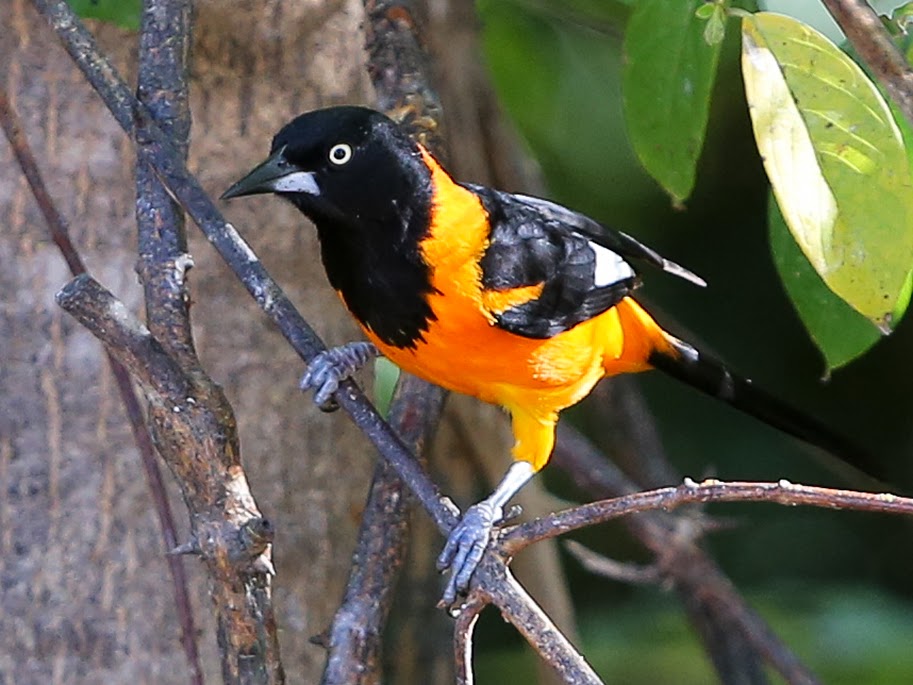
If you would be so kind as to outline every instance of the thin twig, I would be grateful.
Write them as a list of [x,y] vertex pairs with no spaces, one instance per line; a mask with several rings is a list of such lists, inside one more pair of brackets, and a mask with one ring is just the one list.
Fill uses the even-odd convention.
[[[722,682],[727,684],[768,683],[758,655],[762,656],[791,685],[807,685],[818,681],[815,676],[749,605],[732,583],[700,546],[694,534],[698,529],[687,520],[683,531],[681,516],[654,510],[626,517],[622,520],[634,536],[655,555],[657,565],[678,594],[693,625],[701,638]],[[565,469],[580,487],[596,498],[614,497],[634,493],[639,489],[587,440],[568,425],[560,426],[553,461],[556,467]],[[636,427],[632,436],[635,442],[645,440],[654,446],[645,449],[647,459],[663,459],[661,447],[650,435],[642,435],[643,427]],[[661,466],[648,469],[652,474],[669,468]]]
[[[0,123],[46,222],[49,233],[63,256],[73,276],[86,273],[85,265],[70,238],[68,223],[59,212],[44,183],[38,166],[21,125],[21,121],[12,107],[6,91],[0,86]],[[106,351],[106,356],[126,413],[146,477],[148,487],[158,519],[165,549],[170,550],[177,546],[177,529],[143,411],[126,369]],[[196,641],[196,629],[183,560],[174,556],[167,556],[166,560],[171,578],[176,610],[181,628],[181,641],[189,666],[191,683],[202,685],[203,681]]]
[[565,548],[585,569],[594,574],[613,580],[631,584],[648,585],[654,585],[662,582],[663,577],[657,566],[653,565],[648,566],[637,564],[621,562],[604,556],[573,540],[569,540],[564,543]]
[[913,499],[886,493],[869,493],[793,484],[785,480],[777,482],[724,482],[711,479],[699,483],[687,478],[682,485],[633,494],[583,505],[516,526],[502,533],[501,544],[505,554],[512,555],[533,543],[636,512],[659,510],[668,511],[686,504],[716,502],[769,502],[789,506],[809,506],[823,508],[913,515]]
[[909,123],[913,126],[913,70],[907,63],[903,55],[892,40],[877,14],[865,0],[823,0],[823,3],[840,27],[859,56],[901,110]]
[[469,600],[462,606],[454,624],[454,634],[453,639],[456,685],[473,685],[474,681],[473,660],[473,642],[474,630],[481,612],[485,606],[483,602]]

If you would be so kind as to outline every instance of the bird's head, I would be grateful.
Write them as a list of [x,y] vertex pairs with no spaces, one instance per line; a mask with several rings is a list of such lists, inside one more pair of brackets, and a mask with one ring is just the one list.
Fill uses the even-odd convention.
[[232,186],[222,195],[223,199],[262,193],[274,193],[290,201],[324,230],[345,231],[381,225],[400,231],[411,219],[408,208],[415,208],[422,195],[430,192],[430,173],[422,162],[420,148],[404,134],[394,122],[379,112],[362,107],[344,106],[319,110],[300,115],[284,126],[274,138],[269,158]]

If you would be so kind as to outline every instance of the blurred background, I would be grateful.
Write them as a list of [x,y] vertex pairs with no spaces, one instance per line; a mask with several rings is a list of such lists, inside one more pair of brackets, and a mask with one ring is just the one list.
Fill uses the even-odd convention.
[[[499,97],[538,165],[551,198],[628,232],[707,279],[705,290],[658,273],[646,273],[639,297],[666,327],[716,354],[764,388],[823,419],[866,447],[895,491],[913,491],[913,451],[910,414],[913,407],[913,327],[908,318],[861,358],[825,377],[825,365],[788,300],[772,261],[767,232],[768,184],[752,136],[740,75],[738,24],[730,20],[719,66],[706,140],[693,195],[679,208],[640,167],[625,137],[620,84],[624,27],[633,2],[598,0],[478,0],[486,62]],[[709,509],[733,525],[707,540],[724,569],[808,664],[830,683],[896,683],[913,681],[913,551],[910,521],[882,516],[747,504]],[[679,471],[694,478],[778,480],[853,487],[802,445],[655,372],[635,378],[653,413],[667,453]],[[571,560],[568,567],[587,654],[600,672],[621,683],[703,683],[713,678],[671,595],[609,583],[586,574]],[[504,647],[485,654],[480,683],[523,682],[515,670],[531,663],[494,617],[483,625]],[[820,2],[767,2],[769,9],[793,14],[839,41],[841,36]],[[588,532],[582,542],[614,558],[625,558],[632,547],[619,525]],[[568,417],[600,443],[599,408],[592,396]],[[553,491],[571,499],[581,496],[548,468],[544,477]],[[896,3],[871,3],[888,12]]]

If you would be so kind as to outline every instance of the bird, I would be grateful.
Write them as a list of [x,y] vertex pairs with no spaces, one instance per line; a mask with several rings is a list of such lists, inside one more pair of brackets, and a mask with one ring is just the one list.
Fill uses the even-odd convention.
[[700,288],[706,281],[627,234],[549,200],[454,180],[434,155],[383,113],[362,106],[336,106],[303,113],[282,127],[273,139],[269,157],[224,192],[223,199],[270,192],[288,201],[315,225],[328,282],[368,338],[325,351],[310,363],[301,383],[322,407],[329,406],[340,381],[380,354],[402,369],[439,386],[503,407],[511,416],[513,462],[490,495],[467,509],[447,540],[437,562],[441,571],[450,570],[441,601],[448,606],[464,593],[509,500],[550,461],[559,412],[581,401],[602,378],[656,368],[781,430],[854,464],[863,461],[856,448],[823,424],[760,389],[715,358],[664,329],[633,296],[644,268],[662,271]]

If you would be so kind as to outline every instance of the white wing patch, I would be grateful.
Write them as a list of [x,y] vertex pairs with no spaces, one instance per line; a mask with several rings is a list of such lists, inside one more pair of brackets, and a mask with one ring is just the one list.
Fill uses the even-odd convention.
[[633,277],[635,273],[631,266],[618,254],[607,248],[588,240],[589,246],[595,254],[594,286],[599,287],[609,286]]

